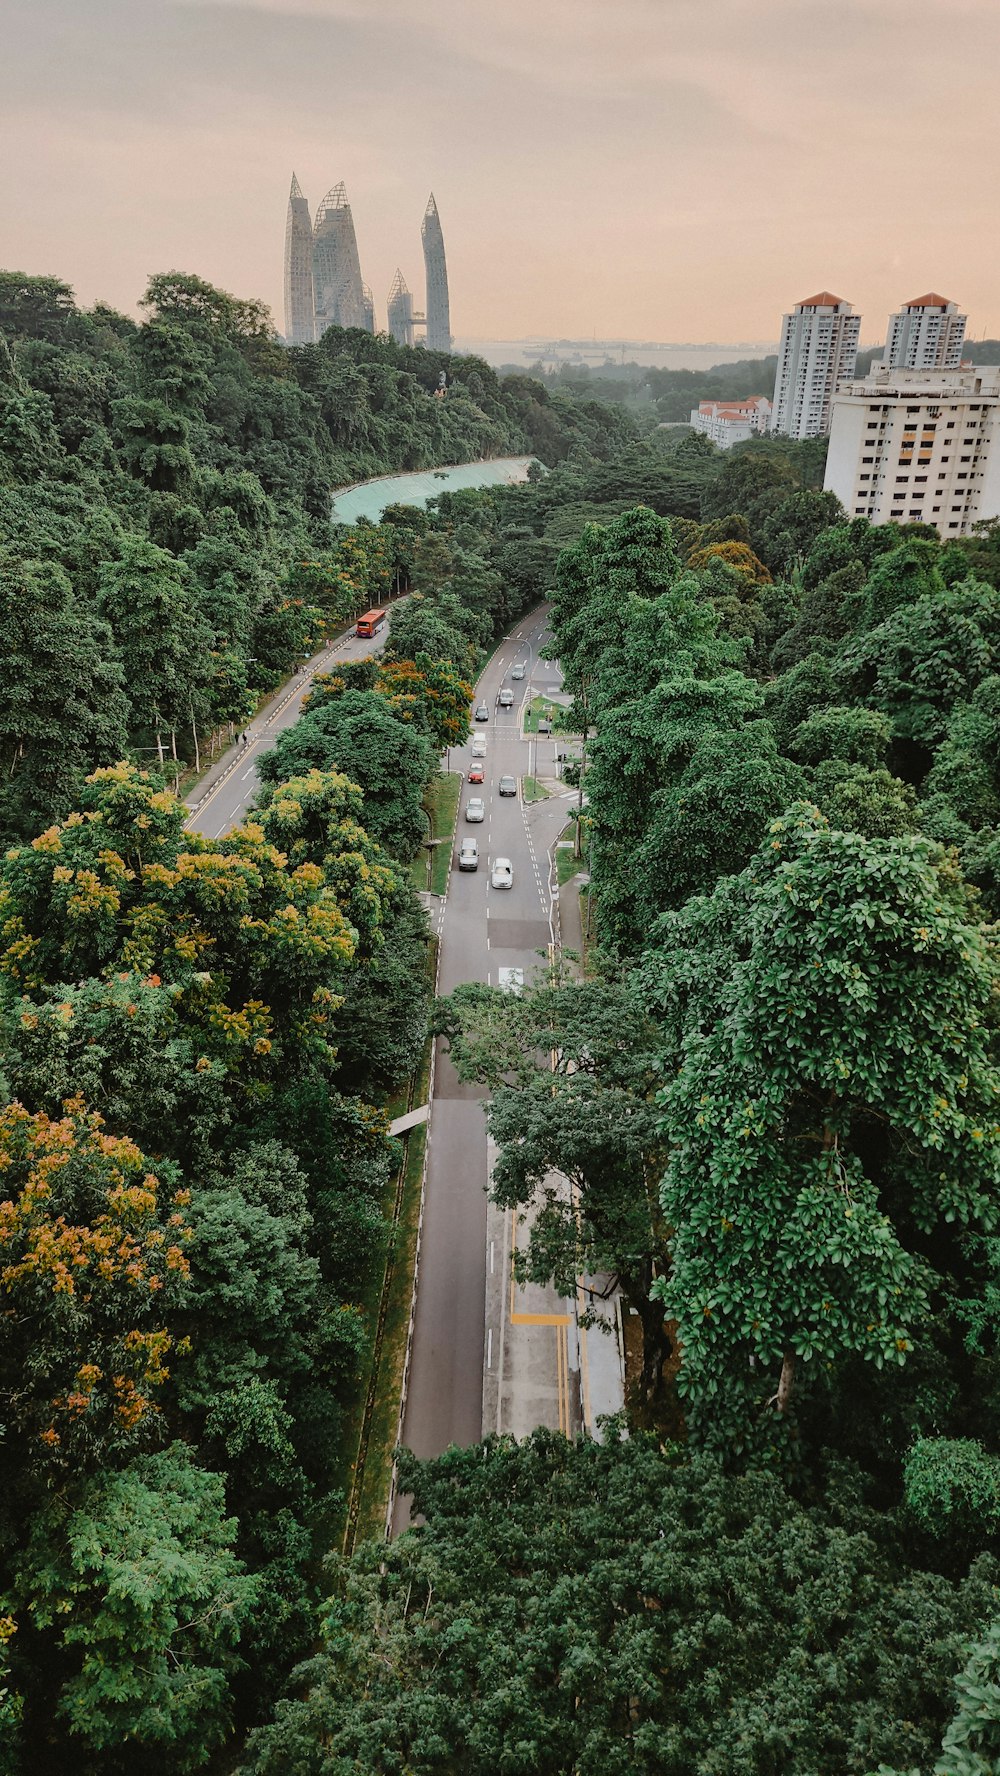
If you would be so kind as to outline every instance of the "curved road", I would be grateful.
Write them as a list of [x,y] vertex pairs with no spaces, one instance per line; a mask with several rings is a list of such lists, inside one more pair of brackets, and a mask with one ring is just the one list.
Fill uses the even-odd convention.
[[387,630],[377,637],[359,639],[351,632],[330,642],[322,651],[307,662],[301,674],[293,678],[248,724],[249,744],[245,749],[238,743],[229,749],[214,769],[197,787],[193,798],[188,801],[192,811],[185,823],[188,829],[210,838],[220,837],[245,818],[259,786],[256,762],[261,754],[271,749],[278,734],[298,721],[302,704],[314,676],[330,671],[337,659],[357,660],[383,648]]

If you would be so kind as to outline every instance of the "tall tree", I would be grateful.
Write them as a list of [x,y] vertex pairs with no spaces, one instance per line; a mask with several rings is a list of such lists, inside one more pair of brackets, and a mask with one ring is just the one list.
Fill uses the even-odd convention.
[[778,821],[748,870],[660,921],[646,967],[651,1003],[669,1022],[663,1133],[672,1146],[663,1184],[663,1212],[673,1236],[662,1299],[677,1324],[683,1357],[679,1380],[692,1429],[702,1438],[736,1444],[789,1418],[795,1381],[820,1377],[853,1353],[874,1365],[901,1364],[930,1328],[931,1295],[949,1266],[948,1228],[991,1228],[1000,1202],[1000,1128],[992,1111],[1000,1086],[985,1030],[998,972],[993,948],[970,920],[967,893],[943,854],[917,837],[880,842],[830,830],[815,811],[800,807]]
[[123,671],[108,627],[78,604],[66,573],[56,563],[0,558],[0,764],[5,782],[2,819],[6,835],[20,837],[67,813],[81,794],[86,773],[119,757],[125,752],[128,703],[123,688]]

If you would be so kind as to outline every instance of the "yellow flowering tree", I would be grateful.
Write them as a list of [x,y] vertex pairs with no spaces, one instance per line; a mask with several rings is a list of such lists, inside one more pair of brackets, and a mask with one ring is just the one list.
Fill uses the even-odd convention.
[[173,1343],[169,1323],[181,1300],[188,1271],[187,1192],[154,1172],[133,1140],[107,1134],[101,1118],[71,1099],[59,1118],[31,1114],[15,1101],[0,1112],[0,1393],[7,1430],[5,1467],[8,1477],[53,1465],[74,1470],[96,1464],[144,1435],[158,1415],[157,1396],[168,1374]]

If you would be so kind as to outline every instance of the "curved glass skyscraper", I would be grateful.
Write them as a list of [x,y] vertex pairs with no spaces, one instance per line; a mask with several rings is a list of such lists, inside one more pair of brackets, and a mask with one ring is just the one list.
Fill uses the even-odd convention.
[[450,311],[447,269],[442,228],[433,192],[429,198],[422,223],[422,238],[426,277],[426,344],[429,350],[451,351]]
[[293,172],[286,221],[284,278],[285,336],[289,344],[298,345],[312,342],[315,337],[313,280],[313,249],[312,226],[308,204]]
[[387,311],[389,333],[396,342],[408,346],[414,345],[413,305],[412,296],[398,267],[389,293]]
[[340,182],[328,191],[317,211],[313,231],[313,277],[315,308],[315,335],[318,340],[330,326],[365,328],[364,290],[353,219],[344,183]]

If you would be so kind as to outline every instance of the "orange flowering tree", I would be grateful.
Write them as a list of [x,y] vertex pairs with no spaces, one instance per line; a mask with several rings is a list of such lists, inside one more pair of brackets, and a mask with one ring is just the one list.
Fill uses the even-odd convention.
[[60,1118],[30,1113],[15,1101],[0,1111],[0,1389],[9,1439],[7,1457],[23,1470],[49,1464],[91,1466],[142,1438],[158,1415],[157,1396],[168,1374],[173,1345],[169,1320],[182,1299],[188,1271],[187,1192],[154,1173],[134,1141],[106,1133],[102,1119],[71,1099]]

